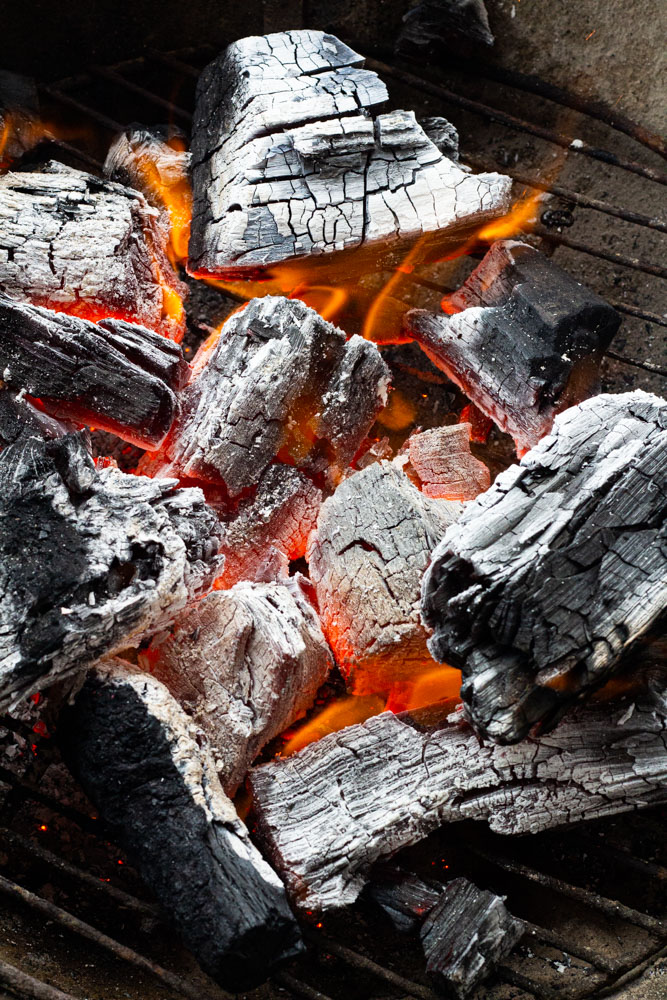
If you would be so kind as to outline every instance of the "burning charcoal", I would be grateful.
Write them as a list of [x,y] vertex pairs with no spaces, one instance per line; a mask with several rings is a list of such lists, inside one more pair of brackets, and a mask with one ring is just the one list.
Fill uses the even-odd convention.
[[427,634],[418,611],[421,577],[438,538],[459,516],[463,507],[458,503],[424,497],[397,465],[383,461],[367,467],[344,481],[322,505],[315,534],[310,539],[308,556],[311,578],[315,587],[322,624],[338,664],[355,694],[368,694],[389,689],[393,682],[411,677],[422,665],[433,665],[426,646]]
[[302,590],[308,581],[298,576],[281,583],[239,583],[228,591],[216,591],[183,613],[168,632],[157,636],[140,657],[140,663],[164,684],[208,737],[220,779],[227,794],[234,794],[261,748],[307,711],[333,665],[316,613]]
[[509,954],[524,932],[524,923],[508,912],[504,904],[505,897],[481,889],[463,877],[453,880],[443,887],[440,899],[428,914],[421,931],[421,940],[427,960],[427,972],[439,988],[452,992],[459,998],[466,998],[474,988],[493,971],[495,964]]
[[191,274],[229,278],[255,276],[262,269],[303,259],[308,270],[329,266],[332,253],[365,249],[363,266],[357,253],[337,262],[356,282],[360,267],[376,269],[399,262],[411,244],[423,239],[422,258],[431,259],[463,240],[482,223],[508,211],[511,179],[498,174],[471,175],[441,153],[410,112],[399,111],[371,118],[368,109],[387,100],[387,89],[375,73],[362,69],[363,58],[333,36],[315,30],[294,30],[236,41],[203,71],[199,81],[192,145],[193,212],[189,267]]
[[286,901],[282,884],[252,844],[232,804],[221,789],[210,755],[195,727],[161,683],[119,659],[99,664],[91,671],[73,706],[62,713],[57,732],[65,759],[116,838],[170,916],[204,970],[230,991],[248,990],[264,980],[275,965],[301,951],[299,929]]
[[183,261],[187,258],[192,200],[188,173],[190,156],[186,151],[184,137],[166,125],[149,128],[133,125],[116,137],[109,150],[104,166],[104,174],[110,179],[140,191],[149,203],[165,213],[165,223],[170,231],[171,255],[172,263]]
[[429,646],[435,658],[459,667],[465,675],[461,693],[474,726],[482,735],[506,744],[522,739],[535,724],[550,727],[570,705],[609,680],[623,652],[657,622],[666,611],[667,401],[638,390],[630,394],[597,396],[558,416],[552,434],[498,478],[492,488],[467,507],[464,516],[436,548],[423,583],[423,620],[435,630]]
[[148,633],[165,626],[188,601],[209,589],[220,565],[218,523],[199,489],[175,489],[175,482],[124,474],[112,467],[97,470],[79,434],[69,434],[49,442],[32,436],[4,449],[0,457],[0,633],[0,708],[8,707],[55,680],[72,674],[101,655],[134,645]]
[[484,0],[423,0],[405,14],[403,18],[404,26],[400,33],[395,46],[396,54],[413,59],[424,58],[432,49],[441,52],[443,44],[460,48],[462,44],[465,50],[475,51],[480,45],[492,46],[495,40],[490,28]]
[[84,423],[91,422],[139,446],[156,448],[163,441],[175,416],[177,405],[174,390],[183,387],[190,370],[177,345],[151,330],[119,320],[102,320],[97,323],[38,307],[18,303],[0,294],[0,370],[4,384],[13,389],[22,389],[39,398],[48,412]]
[[269,467],[263,475],[254,496],[241,502],[234,518],[225,524],[221,551],[225,556],[225,563],[218,584],[226,588],[230,587],[240,580],[260,580],[266,575],[267,559],[277,552],[286,576],[289,562],[301,558],[305,555],[308,538],[315,526],[322,501],[322,493],[304,474],[289,466],[275,465]]
[[38,172],[8,173],[0,178],[0,290],[14,298],[94,320],[108,316],[135,322],[179,341],[184,333],[184,312],[181,297],[186,287],[179,281],[165,255],[167,232],[156,220],[155,211],[138,192],[53,161]]
[[185,476],[223,483],[233,498],[259,483],[268,466],[277,460],[336,481],[350,462],[386,399],[389,373],[375,345],[355,335],[347,342],[344,334],[300,301],[269,296],[252,300],[225,322],[216,346],[199,351],[194,367],[197,374],[182,393],[182,414],[164,448],[173,468]]
[[456,128],[446,119],[440,116],[420,119],[420,125],[431,142],[445,155],[456,162],[459,158],[459,137]]
[[534,446],[551,428],[555,414],[597,391],[599,363],[621,322],[617,313],[594,293],[585,288],[532,247],[515,241],[497,241],[459,291],[448,298],[447,307],[453,314],[432,314],[423,310],[411,310],[406,317],[407,329],[435,364],[445,372],[500,429],[512,435],[520,452]]
[[473,499],[490,486],[490,475],[487,466],[470,454],[470,424],[463,423],[439,427],[413,435],[407,441],[407,452],[411,469],[417,477],[420,490],[428,497],[465,501]]
[[420,927],[425,917],[440,900],[443,886],[433,881],[426,882],[413,873],[405,871],[395,866],[387,865],[377,867],[373,872],[372,879],[367,888],[367,894],[385,913],[398,931],[405,933],[413,932]]
[[52,439],[60,437],[74,429],[70,426],[47,415],[22,396],[21,392],[17,395],[5,390],[0,390],[0,448],[16,443],[32,436]]
[[6,167],[36,145],[45,133],[39,122],[39,98],[33,79],[0,69],[0,170]]
[[470,726],[453,718],[424,726],[414,716],[384,713],[325,737],[289,757],[276,759],[253,770],[250,779],[258,833],[297,906],[316,911],[352,904],[368,879],[371,865],[428,836],[442,824],[470,819],[487,821],[493,831],[504,834],[529,833],[667,802],[667,703],[664,686],[654,694],[579,706],[552,733],[509,747],[481,743]]

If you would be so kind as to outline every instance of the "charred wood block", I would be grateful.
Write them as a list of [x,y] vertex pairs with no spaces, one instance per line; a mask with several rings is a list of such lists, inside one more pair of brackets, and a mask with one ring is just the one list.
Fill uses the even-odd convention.
[[164,684],[208,737],[220,780],[228,794],[234,794],[261,748],[303,714],[313,703],[318,689],[325,681],[333,662],[315,611],[303,591],[306,581],[298,576],[281,583],[239,583],[230,590],[214,592],[184,612],[167,633],[158,635],[140,656],[140,663]]
[[0,448],[13,444],[32,436],[51,439],[60,437],[76,429],[69,425],[55,419],[43,412],[24,397],[22,393],[14,394],[5,389],[0,389]]
[[490,486],[490,474],[488,468],[470,453],[470,424],[463,423],[435,428],[411,436],[406,444],[410,470],[416,477],[419,488],[428,497],[463,501],[472,500]]
[[535,445],[551,428],[555,414],[597,391],[599,363],[620,324],[620,317],[605,301],[576,281],[531,246],[508,240],[496,242],[460,290],[448,298],[447,309],[454,314],[433,314],[423,310],[411,310],[406,317],[407,328],[434,363],[465,391],[474,404],[514,439],[520,453]]
[[0,69],[0,170],[5,168],[33,147],[44,134],[44,129],[39,124],[39,99],[34,79]]
[[99,663],[90,673],[73,706],[62,713],[57,734],[69,766],[145,880],[172,919],[204,970],[230,991],[248,990],[264,980],[277,963],[301,951],[300,935],[280,881],[249,840],[248,833],[221,788],[209,754],[195,727],[161,683],[121,660]]
[[235,516],[224,525],[221,551],[225,557],[224,567],[217,584],[227,588],[242,580],[262,580],[277,561],[283,573],[287,574],[289,562],[302,558],[305,554],[309,535],[315,527],[322,501],[322,492],[304,474],[289,466],[273,464],[263,475],[254,496],[240,502]]
[[0,709],[13,705],[34,691],[75,672],[104,654],[129,647],[171,620],[190,598],[201,595],[211,586],[219,566],[219,523],[198,489],[177,490],[175,480],[160,480],[124,474],[112,467],[97,470],[79,435],[69,435],[50,441],[31,436],[5,448],[0,459]]
[[409,933],[418,929],[426,916],[440,900],[443,886],[433,881],[426,882],[417,875],[399,868],[394,865],[377,865],[373,872],[365,894],[383,910],[397,930],[404,933]]
[[14,298],[94,320],[113,317],[140,324],[180,341],[185,324],[182,300],[186,287],[179,281],[166,256],[167,234],[152,208],[139,192],[52,161],[38,172],[12,172],[0,177],[0,290]]
[[323,503],[307,556],[323,627],[338,664],[355,694],[366,694],[389,689],[394,681],[410,678],[421,665],[432,664],[426,645],[427,632],[421,621],[419,606],[421,578],[439,536],[463,511],[460,503],[430,499],[420,493],[401,469],[392,463],[384,461],[366,467],[342,482],[333,495]]
[[41,400],[46,410],[56,416],[74,419],[81,423],[90,423],[115,433],[138,446],[156,448],[164,439],[175,417],[177,406],[175,391],[186,383],[190,370],[177,345],[151,330],[119,320],[102,320],[97,323],[38,307],[21,304],[0,294],[0,378],[11,389],[22,389]]
[[387,399],[389,372],[375,345],[355,335],[347,342],[343,333],[299,300],[268,296],[254,299],[225,322],[215,348],[200,351],[194,365],[196,375],[181,394],[181,414],[167,443],[166,452],[175,470],[187,476],[224,484],[232,498],[257,485],[270,464],[278,461],[337,482]]
[[590,704],[576,708],[552,733],[509,747],[481,743],[469,725],[451,720],[424,729],[411,716],[386,713],[329,735],[287,758],[277,759],[252,770],[250,779],[258,831],[272,863],[281,874],[294,901],[305,910],[325,910],[352,904],[368,879],[371,865],[422,839],[443,824],[467,819],[486,820],[494,832],[506,834],[531,833],[667,801],[667,709],[664,688],[658,697]]
[[[368,109],[387,100],[387,89],[375,73],[362,69],[363,58],[333,36],[315,30],[294,30],[236,41],[204,70],[199,80],[192,145],[193,212],[189,265],[190,273],[228,278],[251,276],[264,269],[306,258],[306,267],[330,266],[330,255],[346,252],[342,268],[356,277],[360,266],[376,268],[401,258],[409,245],[423,237],[433,253],[462,240],[483,221],[508,211],[511,181],[500,174],[470,175],[440,151],[410,112],[399,111],[371,118]],[[348,253],[363,249],[370,251],[352,264]]]
[[462,694],[472,721],[481,734],[507,744],[522,739],[536,722],[548,727],[570,705],[609,680],[624,650],[660,620],[667,609],[667,401],[638,390],[630,394],[597,396],[558,416],[553,434],[498,477],[492,488],[468,506],[459,524],[451,529],[435,550],[423,583],[423,619],[435,631],[429,645],[435,658],[461,668],[464,675]]
[[464,877],[453,880],[443,887],[440,899],[428,914],[421,931],[422,944],[427,960],[427,972],[439,987],[461,998],[467,997],[474,988],[493,971],[495,964],[509,954],[524,932],[524,923],[508,912],[504,904],[505,898],[479,888]]

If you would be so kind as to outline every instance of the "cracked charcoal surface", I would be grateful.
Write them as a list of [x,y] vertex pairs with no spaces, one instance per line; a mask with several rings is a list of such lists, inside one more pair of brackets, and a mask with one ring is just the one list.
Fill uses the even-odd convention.
[[7,388],[26,391],[41,400],[47,411],[58,417],[66,417],[111,431],[140,447],[157,447],[167,434],[177,410],[176,392],[187,380],[189,369],[176,344],[151,330],[116,319],[101,320],[97,323],[38,307],[22,304],[0,294],[0,376]]
[[323,628],[341,670],[355,693],[364,694],[388,689],[394,681],[409,678],[419,666],[432,663],[426,645],[427,632],[421,620],[419,608],[421,578],[437,540],[462,512],[461,503],[444,500],[433,500],[421,494],[397,465],[381,460],[346,479],[322,505],[316,530],[310,541],[307,555],[311,580],[315,586]]
[[275,965],[301,951],[299,931],[278,878],[252,844],[233,806],[220,787],[210,755],[196,728],[160,682],[119,659],[98,664],[89,674],[72,707],[63,711],[57,733],[69,766],[182,935],[204,970],[230,991],[246,990],[263,981]]
[[412,309],[405,318],[406,328],[427,354],[499,428],[511,435],[520,451],[533,447],[551,428],[555,414],[598,390],[599,363],[618,328],[621,317],[597,295],[580,284],[534,248],[513,240],[497,241],[459,291],[448,297],[449,306],[457,312],[451,315]]
[[505,897],[480,888],[462,876],[453,880],[444,886],[439,900],[426,917],[420,935],[427,962],[427,973],[441,990],[449,990],[462,1000],[493,971],[496,964],[509,954],[523,935],[525,928],[523,922],[510,914],[504,904]]
[[434,634],[429,644],[435,658],[463,669],[462,694],[471,720],[481,734],[506,744],[522,739],[534,724],[550,725],[573,703],[609,680],[624,650],[663,619],[667,608],[667,401],[639,390],[628,394],[596,396],[558,416],[553,431],[518,464],[501,473],[490,490],[468,506],[463,516],[438,545],[423,581],[423,615]]
[[167,232],[159,223],[158,215],[139,192],[52,161],[38,172],[10,172],[0,178],[0,290],[18,300],[91,318],[114,317],[136,322],[179,341],[184,331],[184,318],[169,318],[167,299],[170,293],[184,294],[185,289],[166,258]]
[[427,496],[433,498],[467,501],[472,499],[490,487],[490,474],[488,468],[470,453],[470,424],[463,423],[435,428],[411,435],[406,443],[409,465],[417,477],[420,490]]
[[288,575],[288,562],[300,559],[305,555],[308,538],[316,524],[323,497],[322,492],[300,470],[284,465],[273,465],[268,468],[261,478],[254,496],[240,502],[235,516],[223,525],[223,538],[220,551],[225,555],[225,564],[218,583],[227,588],[242,580],[262,580],[276,566],[281,575]]
[[208,737],[218,774],[227,794],[234,794],[261,748],[311,707],[319,687],[323,684],[334,662],[315,611],[303,591],[307,581],[298,576],[279,583],[239,583],[230,590],[216,591],[183,613],[168,632],[155,638],[146,652],[140,655],[140,662],[165,685]]
[[60,678],[73,674],[102,655],[137,644],[142,638],[168,623],[189,600],[209,590],[219,567],[219,524],[199,489],[176,489],[175,481],[127,475],[114,468],[96,469],[79,434],[70,434],[50,441],[34,437],[20,439],[0,454],[0,704],[5,709]]
[[422,729],[409,717],[385,713],[320,739],[294,755],[254,768],[250,777],[257,827],[267,854],[299,908],[316,911],[351,905],[367,882],[372,864],[424,838],[443,824],[468,819],[485,820],[494,832],[505,834],[530,833],[667,801],[667,711],[664,676],[656,693],[639,698],[578,706],[552,733],[509,747],[481,743],[469,725],[451,718],[436,728]]
[[347,342],[343,333],[299,300],[269,296],[254,299],[227,320],[216,345],[208,354],[202,368],[195,359],[195,376],[181,394],[181,414],[164,448],[172,468],[184,475],[224,484],[232,498],[257,485],[269,466],[279,460],[334,483],[350,462],[377,415],[386,402],[389,372],[375,345],[355,335]]
[[[363,58],[333,36],[314,30],[295,30],[238,40],[205,69],[199,79],[191,153],[194,200],[189,263],[190,272],[230,277],[246,275],[276,264],[308,257],[308,266],[335,252],[382,245],[370,266],[379,267],[384,256],[404,252],[406,245],[424,234],[459,242],[475,226],[508,210],[511,182],[500,174],[469,175],[440,151],[409,112],[397,111],[371,118],[370,109],[388,99],[385,86],[375,73],[362,69]],[[446,135],[440,127],[435,137],[442,141]]]

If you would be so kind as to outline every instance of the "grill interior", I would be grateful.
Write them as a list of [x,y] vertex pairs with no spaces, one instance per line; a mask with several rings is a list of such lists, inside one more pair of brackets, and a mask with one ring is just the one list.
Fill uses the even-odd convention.
[[[521,74],[477,62],[437,73],[368,60],[389,85],[393,105],[451,118],[460,130],[463,161],[478,169],[498,169],[515,177],[517,195],[533,187],[549,193],[533,239],[571,273],[609,300],[624,316],[624,324],[603,364],[603,387],[615,391],[638,387],[664,394],[667,369],[660,281],[667,275],[659,248],[667,225],[654,210],[666,180],[659,138],[607,109]],[[103,825],[59,762],[52,740],[32,730],[32,724],[6,720],[5,744],[22,741],[21,769],[0,768],[0,791],[6,790],[0,814],[0,928],[0,982],[9,996],[44,998],[215,998],[227,995],[203,975],[168,927],[140,881],[106,837]],[[470,823],[443,829],[397,858],[406,869],[444,880],[461,874],[507,896],[509,910],[528,921],[529,931],[495,976],[472,995],[477,1000],[571,1000],[610,995],[638,979],[639,997],[658,997],[666,975],[665,866],[664,808],[532,837],[502,838]],[[83,168],[99,172],[111,135],[131,122],[170,122],[187,132],[191,119],[196,78],[214,50],[155,53],[41,88],[45,118],[69,125],[69,138],[50,153]],[[309,952],[248,997],[303,997],[315,1000],[379,997],[435,998],[423,974],[423,960],[418,941],[399,935],[364,901],[308,931]],[[430,267],[411,277],[410,300],[426,305],[457,285],[473,262],[467,259]]]

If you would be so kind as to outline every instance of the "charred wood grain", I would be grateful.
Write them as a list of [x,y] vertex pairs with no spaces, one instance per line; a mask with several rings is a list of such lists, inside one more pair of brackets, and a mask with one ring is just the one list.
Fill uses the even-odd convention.
[[405,316],[406,329],[419,343],[431,360],[459,385],[477,407],[514,438],[519,453],[528,449],[550,430],[555,414],[599,390],[599,364],[619,325],[620,317],[605,301],[579,283],[533,247],[513,240],[497,241],[462,287],[446,300],[449,314],[412,310]]
[[406,470],[415,477],[420,490],[427,496],[433,498],[466,501],[474,499],[478,494],[485,491],[490,486],[490,474],[486,465],[471,454],[470,447],[471,424],[460,423],[436,428],[411,435],[406,444],[405,450],[409,464]]
[[429,645],[434,657],[463,670],[462,696],[473,724],[481,734],[506,744],[522,739],[535,724],[550,726],[572,704],[605,683],[617,667],[624,651],[663,620],[667,609],[667,401],[638,390],[628,394],[596,396],[558,416],[552,434],[496,479],[492,488],[468,506],[459,524],[451,528],[435,550],[423,582],[423,619],[435,631]]
[[250,772],[257,830],[272,863],[281,874],[294,901],[305,910],[325,910],[352,904],[365,884],[373,864],[422,839],[443,824],[469,819],[486,821],[494,832],[506,834],[530,833],[658,804],[667,800],[667,709],[663,677],[657,693],[578,707],[549,734],[509,747],[482,743],[460,716],[425,728],[408,715],[383,714],[329,735],[287,758],[275,760]]
[[157,448],[164,439],[177,412],[177,392],[187,381],[189,368],[176,344],[151,330],[116,319],[101,320],[97,323],[38,307],[20,303],[0,294],[0,377],[7,387],[38,397],[46,410],[55,416],[92,424],[109,431],[140,447]]
[[323,503],[307,554],[311,579],[315,587],[323,628],[347,682],[358,695],[389,689],[394,681],[407,679],[422,665],[432,663],[426,645],[427,632],[420,618],[419,605],[421,578],[439,536],[463,511],[460,503],[424,497],[397,465],[383,460],[352,475]]
[[426,916],[440,900],[443,886],[432,880],[426,881],[413,873],[402,869],[392,864],[379,864],[373,869],[372,876],[364,893],[365,897],[373,901],[385,914],[397,930],[403,933],[412,933],[420,928]]
[[7,173],[0,178],[0,290],[14,298],[92,319],[114,317],[141,324],[178,341],[184,332],[184,314],[181,301],[186,287],[179,281],[166,256],[168,234],[156,213],[139,192],[52,161],[39,171]]
[[[372,118],[369,110],[387,99],[387,89],[375,73],[363,69],[363,58],[332,35],[312,30],[295,30],[237,40],[203,71],[199,81],[192,144],[193,215],[189,267],[192,274],[235,277],[252,275],[265,268],[300,260],[311,269],[345,250],[349,273],[358,273],[358,258],[347,259],[351,251],[370,250],[362,259],[367,270],[401,258],[408,246],[422,236],[442,253],[444,246],[462,242],[475,226],[508,210],[511,182],[500,174],[471,175],[442,153],[410,112],[398,111]],[[435,137],[445,138],[441,127]]]
[[10,707],[29,694],[77,671],[102,655],[135,645],[144,637],[167,624],[189,600],[204,593],[211,586],[219,566],[219,523],[198,489],[176,489],[177,482],[127,475],[112,467],[96,469],[80,435],[70,434],[51,440],[28,436],[5,448],[0,457],[0,617],[0,707]]
[[232,804],[221,789],[210,755],[196,728],[160,682],[118,659],[99,664],[90,672],[73,705],[62,713],[58,729],[59,741],[71,769],[205,970],[230,991],[248,990],[264,980],[276,964],[301,950],[299,930],[287,902],[282,884],[252,844]]
[[315,611],[304,591],[308,581],[298,576],[279,583],[239,583],[229,590],[215,591],[181,614],[169,631],[155,637],[138,661],[165,685],[207,736],[221,783],[229,795],[234,794],[261,748],[309,709],[334,663]]

